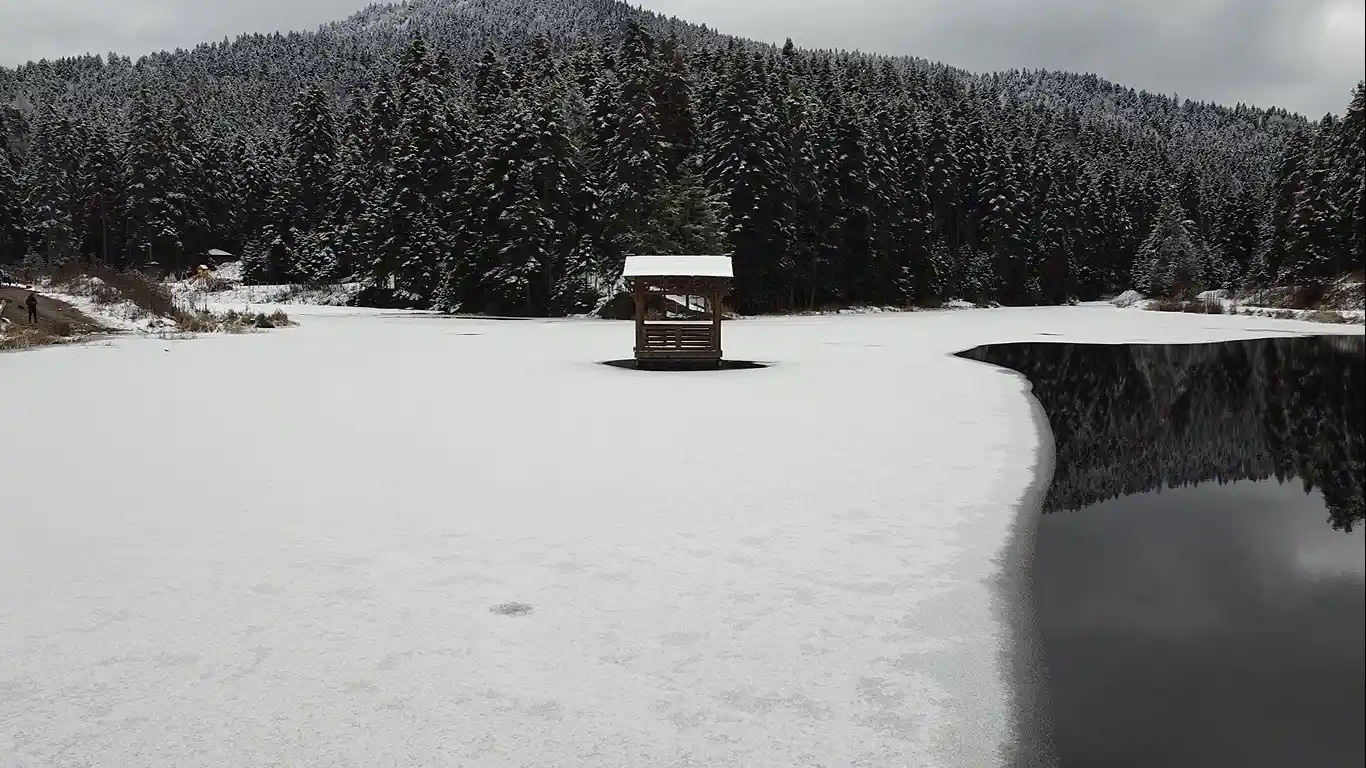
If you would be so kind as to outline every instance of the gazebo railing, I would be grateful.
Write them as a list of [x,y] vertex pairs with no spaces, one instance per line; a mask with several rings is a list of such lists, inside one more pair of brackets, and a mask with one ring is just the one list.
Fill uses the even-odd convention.
[[650,321],[641,325],[636,351],[640,355],[719,357],[720,349],[719,326],[709,322],[668,322]]

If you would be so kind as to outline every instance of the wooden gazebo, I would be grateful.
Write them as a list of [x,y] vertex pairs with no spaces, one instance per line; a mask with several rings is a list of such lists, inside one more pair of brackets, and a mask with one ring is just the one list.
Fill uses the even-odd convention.
[[[627,257],[623,276],[632,293],[634,304],[635,334],[635,358],[638,365],[719,364],[722,358],[721,327],[723,312],[722,305],[733,277],[732,265],[730,256],[641,255]],[[651,318],[652,313],[663,313],[663,318]]]

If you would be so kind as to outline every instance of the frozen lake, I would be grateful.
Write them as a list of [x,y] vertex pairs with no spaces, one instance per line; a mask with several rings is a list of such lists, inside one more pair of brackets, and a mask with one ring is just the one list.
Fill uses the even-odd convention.
[[1021,376],[952,355],[984,343],[1030,340],[1189,342],[1357,329],[1228,316],[1196,316],[1088,307],[744,320],[726,325],[727,357],[774,363],[769,369],[647,374],[597,364],[630,355],[630,325],[598,321],[492,321],[289,308],[303,326],[267,334],[167,342],[145,339],[0,356],[0,489],[0,766],[180,765],[745,766],[975,766],[1048,762],[1047,733],[1033,700],[1039,667],[1019,588],[1038,504],[1051,472],[1039,413]]

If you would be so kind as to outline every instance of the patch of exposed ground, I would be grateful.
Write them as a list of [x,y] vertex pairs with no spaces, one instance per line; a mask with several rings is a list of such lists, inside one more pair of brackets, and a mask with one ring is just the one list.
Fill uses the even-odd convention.
[[38,317],[36,323],[29,323],[26,301],[32,290],[15,286],[0,286],[0,349],[19,349],[74,341],[92,333],[106,332],[110,330],[68,303],[38,292]]

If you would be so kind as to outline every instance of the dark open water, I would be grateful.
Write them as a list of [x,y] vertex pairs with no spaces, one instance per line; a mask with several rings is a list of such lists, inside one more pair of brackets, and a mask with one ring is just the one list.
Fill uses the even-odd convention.
[[1358,768],[1366,764],[1366,546],[1363,536],[1363,430],[1366,426],[1366,344],[1361,337],[1322,337],[1176,346],[1021,344],[984,346],[963,355],[1017,370],[1031,380],[1054,433],[1058,461],[1038,528],[1034,575],[1057,753],[1065,767]]

